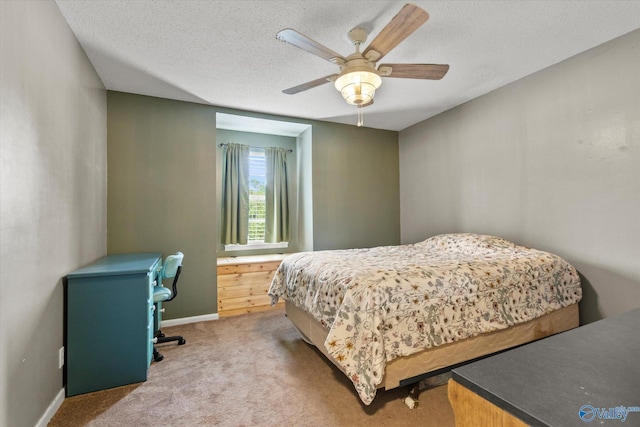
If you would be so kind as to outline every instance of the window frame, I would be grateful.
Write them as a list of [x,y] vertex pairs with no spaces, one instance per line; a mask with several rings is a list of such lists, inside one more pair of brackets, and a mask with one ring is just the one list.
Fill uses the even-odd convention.
[[[289,242],[268,243],[264,241],[264,233],[263,236],[263,240],[250,240],[251,234],[251,227],[249,227],[249,234],[247,237],[247,245],[237,244],[227,244],[223,245],[226,252],[244,251],[248,251],[260,249],[284,249],[289,247]],[[250,147],[249,174],[250,183],[252,176],[263,176],[259,174],[252,174],[251,169],[251,157],[262,157],[264,169],[264,178],[266,179],[266,156],[264,147],[254,147]],[[265,183],[265,204],[266,202],[266,182]],[[249,220],[251,223],[251,218],[249,215]],[[249,210],[251,213],[251,204]],[[266,223],[266,214],[264,219]]]

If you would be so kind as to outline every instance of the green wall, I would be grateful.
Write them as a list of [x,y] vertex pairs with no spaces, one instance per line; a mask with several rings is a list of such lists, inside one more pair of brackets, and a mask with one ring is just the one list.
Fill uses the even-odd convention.
[[313,124],[313,148],[312,152],[313,166],[313,241],[315,250],[336,249],[400,244],[400,236],[398,132],[388,131],[322,122]]
[[306,165],[300,173],[312,175],[312,179],[305,178],[304,188],[312,187],[313,225],[313,246],[315,250],[392,245],[400,243],[398,132],[247,112],[205,105],[109,91],[108,96],[108,253],[161,250],[165,255],[180,249],[185,254],[185,268],[181,277],[180,296],[166,306],[165,319],[204,315],[217,312],[216,271],[217,227],[218,217],[216,205],[216,141],[215,114],[221,112],[312,125],[311,174]]
[[108,91],[108,164],[107,241],[108,253],[162,251],[165,256],[179,250],[185,254],[184,267],[180,280],[179,297],[166,305],[165,318],[193,316],[214,313],[216,305],[215,279],[216,269],[215,146],[215,110],[203,105]]

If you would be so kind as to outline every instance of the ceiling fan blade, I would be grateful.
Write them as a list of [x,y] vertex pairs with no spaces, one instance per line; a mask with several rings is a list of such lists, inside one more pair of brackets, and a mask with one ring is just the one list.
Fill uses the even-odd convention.
[[[404,78],[419,79],[440,80],[445,76],[449,69],[449,65],[445,64],[381,64],[378,68],[382,76],[387,77]],[[390,68],[391,69],[390,74],[386,74],[386,70]]]
[[362,54],[371,61],[377,61],[387,54],[395,47],[429,19],[429,14],[421,8],[412,4],[406,4],[394,18],[383,29],[369,45]]
[[328,76],[327,76],[308,82],[299,85],[283,90],[283,93],[291,95],[313,88],[329,82],[335,80],[339,74],[333,74]]
[[276,39],[290,44],[315,55],[320,57],[333,63],[344,63],[346,60],[339,54],[326,47],[302,34],[292,29],[288,28],[282,30],[276,34]]

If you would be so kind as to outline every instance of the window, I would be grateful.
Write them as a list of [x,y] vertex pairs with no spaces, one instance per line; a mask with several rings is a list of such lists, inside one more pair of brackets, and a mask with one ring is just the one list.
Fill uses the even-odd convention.
[[[267,148],[251,147],[247,145],[228,143],[224,156],[223,179],[223,222],[222,239],[225,251],[236,251],[260,249],[288,248],[289,226],[288,196],[286,179],[286,149],[274,147]],[[267,193],[270,198],[267,204]]]
[[248,244],[264,243],[265,235],[266,189],[266,172],[265,153],[264,149],[256,148],[251,148],[249,159],[249,223]]

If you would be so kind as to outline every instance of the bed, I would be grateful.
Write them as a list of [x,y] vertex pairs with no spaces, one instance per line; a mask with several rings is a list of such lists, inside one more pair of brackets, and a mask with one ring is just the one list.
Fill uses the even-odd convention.
[[413,382],[429,373],[578,326],[578,306],[582,293],[578,274],[570,264],[554,254],[517,245],[499,237],[466,233],[438,235],[414,244],[357,249],[295,253],[283,259],[268,290],[273,303],[284,298],[287,315],[306,341],[318,347],[352,382],[361,400],[368,405],[373,401],[378,388],[390,389]]

